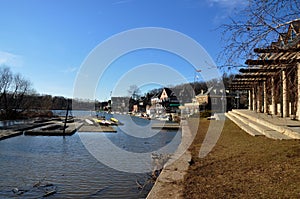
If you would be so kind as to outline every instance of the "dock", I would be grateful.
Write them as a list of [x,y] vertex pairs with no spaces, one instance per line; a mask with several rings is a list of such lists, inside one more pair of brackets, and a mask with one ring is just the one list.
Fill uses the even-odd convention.
[[101,125],[98,123],[93,121],[93,118],[89,117],[88,118],[80,118],[72,119],[67,121],[65,131],[63,131],[64,127],[64,122],[62,118],[51,118],[35,120],[28,120],[26,123],[22,124],[13,125],[4,127],[0,127],[0,140],[6,139],[12,137],[21,135],[36,136],[70,136],[77,132],[104,132],[113,133],[117,132],[116,127],[111,126],[114,124],[108,125]]
[[49,123],[40,127],[39,127],[24,131],[24,135],[31,135],[50,136],[68,136],[72,135],[83,126],[83,123],[78,122],[68,123],[66,127],[65,131],[63,131],[64,127],[64,124],[61,122],[52,122],[54,123]]
[[85,118],[81,118],[81,121],[83,121],[83,124],[82,127],[77,131],[81,133],[83,132],[90,133],[92,132],[97,133],[115,133],[118,131],[111,125],[102,125],[95,121],[95,118],[89,117]]
[[110,125],[101,125],[95,122],[89,118],[86,118],[82,121],[84,121],[83,126],[77,131],[82,132],[107,132],[114,133],[118,131],[113,127]]
[[23,135],[23,131],[29,130],[35,128],[36,128],[49,124],[49,120],[41,122],[30,122],[23,124],[19,124],[6,127],[1,127],[0,130],[0,140],[2,140],[13,137],[21,135]]
[[176,130],[182,127],[180,125],[179,123],[160,122],[158,123],[154,123],[152,126],[153,129],[161,129],[172,130]]
[[79,132],[109,132],[114,133],[112,132],[117,132],[117,130],[111,126],[97,126],[87,125],[83,125],[79,130]]
[[19,131],[5,130],[0,130],[0,140],[2,140],[13,137],[18,136],[23,134],[24,133]]

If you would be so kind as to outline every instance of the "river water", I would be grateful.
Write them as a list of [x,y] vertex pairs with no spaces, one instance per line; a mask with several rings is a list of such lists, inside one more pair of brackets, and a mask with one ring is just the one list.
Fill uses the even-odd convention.
[[[145,198],[151,187],[149,183],[143,191],[139,189],[136,181],[143,185],[148,179],[150,173],[130,173],[116,170],[102,163],[90,154],[82,142],[81,136],[86,137],[96,136],[95,133],[84,132],[82,133],[76,133],[72,136],[19,136],[0,141],[0,198],[42,198],[47,191],[55,190],[57,192],[47,198]],[[117,127],[117,133],[97,133],[97,136],[105,136],[122,149],[142,153],[145,151],[154,151],[172,141],[178,132],[174,131],[162,131],[151,137],[137,139],[132,136],[127,134]],[[147,125],[149,121],[139,118],[131,117],[132,121],[140,126]],[[121,117],[126,127],[128,117]],[[176,150],[176,147],[167,152],[171,153]],[[180,140],[175,142],[179,144]]]

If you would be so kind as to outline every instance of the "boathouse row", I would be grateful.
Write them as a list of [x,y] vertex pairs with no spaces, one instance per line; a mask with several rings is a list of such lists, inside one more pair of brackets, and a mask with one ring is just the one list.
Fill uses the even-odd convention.
[[258,48],[254,49],[257,59],[248,59],[245,63],[249,66],[239,70],[240,74],[236,75],[230,85],[230,89],[233,91],[238,91],[247,90],[249,94],[248,99],[248,109],[253,111],[266,113],[283,117],[288,117],[300,119],[300,18],[289,23],[287,32],[279,35],[277,42],[273,42],[266,48]]

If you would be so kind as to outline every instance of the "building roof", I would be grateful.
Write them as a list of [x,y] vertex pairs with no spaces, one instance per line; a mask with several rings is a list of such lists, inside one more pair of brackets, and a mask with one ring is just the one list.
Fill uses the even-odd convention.
[[201,93],[196,96],[197,97],[205,96],[209,95],[213,96],[214,95],[220,95],[224,93],[225,93],[225,89],[223,88],[221,88],[217,86],[213,86],[209,88],[208,89],[205,93]]

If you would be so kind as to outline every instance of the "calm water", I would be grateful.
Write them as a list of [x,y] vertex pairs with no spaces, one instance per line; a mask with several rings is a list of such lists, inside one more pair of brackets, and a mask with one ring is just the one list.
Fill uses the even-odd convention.
[[[151,186],[146,187],[143,191],[139,190],[135,180],[137,180],[142,183],[146,181],[148,177],[147,173],[136,174],[123,172],[115,170],[101,163],[88,152],[81,141],[80,136],[107,136],[117,146],[125,150],[141,152],[148,151],[153,151],[163,146],[174,139],[176,132],[168,131],[161,132],[150,138],[136,138],[126,134],[119,128],[117,133],[104,133],[100,134],[90,133],[77,133],[72,136],[65,137],[53,136],[55,137],[41,136],[20,136],[0,141],[0,198],[42,198],[46,190],[57,190],[55,194],[47,198],[145,198]],[[138,118],[132,118],[135,123],[142,126],[148,124],[148,121]],[[16,188],[27,191],[22,194],[18,195],[11,190]],[[127,123],[126,118],[121,116],[122,122]],[[40,181],[42,186],[32,187]]]

